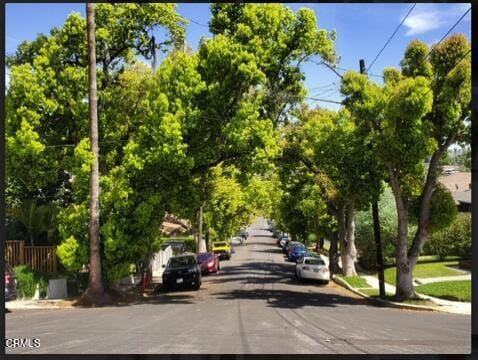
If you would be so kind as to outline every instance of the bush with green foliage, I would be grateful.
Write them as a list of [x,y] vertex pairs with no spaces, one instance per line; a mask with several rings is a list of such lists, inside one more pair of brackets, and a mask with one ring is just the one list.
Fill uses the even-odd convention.
[[24,265],[21,265],[14,268],[17,280],[17,298],[31,298],[34,296],[37,285],[39,285],[40,297],[45,298],[48,284],[48,278],[42,274],[37,271],[33,270],[29,267]]
[[57,247],[57,255],[61,264],[64,266],[67,271],[74,273],[78,272],[84,264],[88,264],[88,249],[85,243],[77,241],[77,239],[73,236],[71,236],[68,238]]
[[[385,264],[394,264],[397,222],[396,211],[393,194],[390,188],[387,186],[381,196],[379,203],[379,211],[381,231],[382,249]],[[360,255],[359,262],[362,267],[369,269],[374,269],[376,264],[376,247],[374,237],[372,213],[371,208],[370,210],[357,212],[356,217],[356,245]]]
[[458,256],[464,259],[471,259],[471,213],[459,213],[451,225],[444,229],[433,233],[431,237],[424,247],[424,255],[437,255],[442,259],[448,256]]

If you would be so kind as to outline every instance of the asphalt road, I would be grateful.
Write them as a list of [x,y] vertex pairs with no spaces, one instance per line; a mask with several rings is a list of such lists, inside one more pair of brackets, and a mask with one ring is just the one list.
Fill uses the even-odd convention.
[[237,247],[231,260],[221,262],[222,269],[218,275],[204,276],[201,291],[179,291],[159,294],[153,301],[131,305],[87,309],[83,308],[46,310],[15,310],[6,315],[6,338],[40,338],[41,348],[27,348],[7,349],[7,354],[20,353],[48,353],[71,354],[99,353],[118,354],[146,353],[153,354],[231,354],[370,353],[374,354],[469,353],[471,348],[471,316],[406,310],[374,306],[331,282],[326,286],[313,283],[300,283],[293,277],[294,264],[286,261],[269,232],[265,231],[265,221],[258,221],[249,231],[249,238],[243,246]]

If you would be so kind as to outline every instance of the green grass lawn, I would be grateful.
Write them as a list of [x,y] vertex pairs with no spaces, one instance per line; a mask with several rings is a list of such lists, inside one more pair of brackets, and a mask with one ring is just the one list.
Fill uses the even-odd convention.
[[[446,266],[458,266],[458,261],[444,261],[446,262],[422,263],[418,263],[415,267],[413,276],[416,278],[426,278],[437,277],[450,276],[463,275],[463,273],[459,271],[452,269]],[[384,273],[385,277],[385,281],[390,284],[395,285],[396,281],[396,267],[386,268]]]
[[[432,301],[425,299],[409,299],[411,300],[406,300],[401,303],[416,305],[424,305],[431,306],[435,305]],[[379,298],[379,289],[369,288],[365,289],[360,289],[361,292],[373,298]],[[394,298],[394,294],[392,293],[386,292],[385,298],[383,299],[390,301],[396,301]]]
[[[365,288],[363,289],[359,289],[359,291],[369,296],[379,296],[379,289],[371,288]],[[391,296],[395,294],[386,292],[387,297],[388,296]]]
[[471,302],[471,280],[463,280],[461,281],[453,281],[439,282],[427,284],[422,285],[415,288],[416,292],[422,294],[445,299],[454,301]]
[[366,280],[359,276],[349,276],[351,277],[340,276],[341,279],[345,281],[351,286],[354,288],[365,288],[370,287]]

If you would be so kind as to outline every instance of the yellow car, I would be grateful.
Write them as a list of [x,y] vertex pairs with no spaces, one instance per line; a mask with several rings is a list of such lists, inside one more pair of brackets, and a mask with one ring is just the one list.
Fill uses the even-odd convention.
[[231,246],[229,241],[218,241],[212,243],[212,250],[213,252],[218,254],[220,259],[225,259],[229,260],[231,257]]

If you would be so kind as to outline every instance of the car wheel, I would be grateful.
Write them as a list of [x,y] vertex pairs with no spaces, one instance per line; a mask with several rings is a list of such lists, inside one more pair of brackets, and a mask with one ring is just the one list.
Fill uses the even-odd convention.
[[300,275],[300,270],[298,270],[297,273],[297,278],[300,282],[302,280],[301,273]]
[[196,281],[196,283],[195,283],[193,288],[195,291],[199,290],[201,285],[200,281]]
[[321,282],[323,283],[321,284],[325,285],[328,285],[329,284],[329,280],[325,280]]

